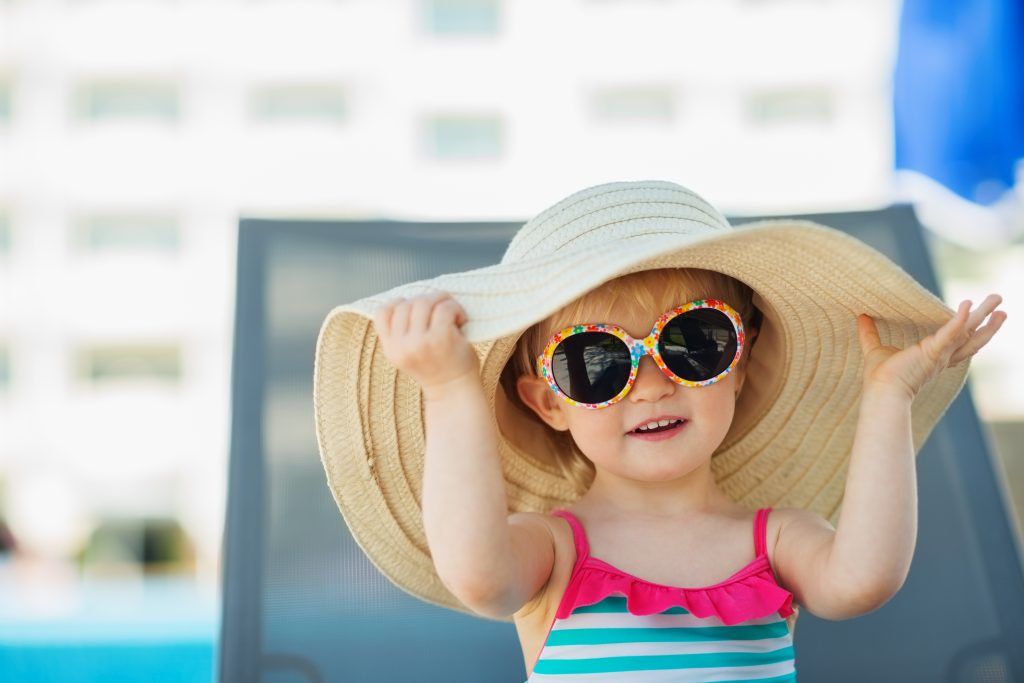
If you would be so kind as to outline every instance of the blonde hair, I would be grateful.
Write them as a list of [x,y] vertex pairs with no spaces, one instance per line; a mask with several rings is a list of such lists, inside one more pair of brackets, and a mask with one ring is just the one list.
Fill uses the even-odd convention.
[[595,475],[594,466],[578,447],[569,431],[560,432],[550,427],[522,402],[517,389],[517,379],[524,375],[536,375],[535,360],[552,334],[563,327],[582,322],[608,322],[607,317],[617,301],[624,300],[657,314],[692,300],[710,298],[722,299],[739,313],[748,337],[748,343],[740,360],[740,368],[746,363],[756,338],[753,331],[760,329],[762,314],[753,303],[753,290],[741,281],[716,271],[688,268],[669,268],[638,271],[609,281],[566,305],[548,317],[524,331],[502,373],[500,381],[507,398],[530,418],[541,426],[555,456],[555,464],[581,496],[589,488]]

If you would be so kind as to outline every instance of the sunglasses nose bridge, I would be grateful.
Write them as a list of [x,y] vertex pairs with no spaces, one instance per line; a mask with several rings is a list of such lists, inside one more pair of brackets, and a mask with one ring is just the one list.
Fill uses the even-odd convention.
[[634,340],[630,347],[630,351],[632,359],[632,363],[635,370],[638,370],[639,364],[644,355],[650,355],[653,362],[654,359],[654,349],[653,345],[649,347],[645,345],[645,340]]

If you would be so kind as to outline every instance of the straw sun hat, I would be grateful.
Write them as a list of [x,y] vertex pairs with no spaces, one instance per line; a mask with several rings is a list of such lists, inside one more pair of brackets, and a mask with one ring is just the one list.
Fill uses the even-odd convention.
[[[471,614],[442,584],[433,566],[422,523],[421,499],[425,442],[421,393],[416,382],[396,369],[383,354],[371,320],[376,307],[389,300],[444,290],[462,306],[468,318],[461,330],[479,356],[482,382],[495,422],[510,511],[546,511],[571,504],[578,496],[551,459],[529,451],[520,444],[544,442],[538,438],[520,438],[523,430],[542,428],[535,422],[518,418],[498,379],[523,331],[600,284],[628,273],[657,268],[698,268],[722,272],[750,286],[763,319],[730,429],[711,462],[720,489],[744,507],[798,506],[837,522],[862,391],[863,360],[856,329],[856,315],[866,312],[875,319],[882,344],[905,348],[937,330],[955,313],[885,255],[843,232],[807,220],[763,220],[735,227],[700,195],[665,180],[603,183],[568,195],[521,226],[499,264],[407,284],[332,309],[321,327],[315,351],[314,388],[315,420],[319,450],[332,494],[355,540],[379,570],[399,588],[427,602]],[[964,384],[970,361],[946,369],[920,390],[912,405],[912,430],[915,455]]]

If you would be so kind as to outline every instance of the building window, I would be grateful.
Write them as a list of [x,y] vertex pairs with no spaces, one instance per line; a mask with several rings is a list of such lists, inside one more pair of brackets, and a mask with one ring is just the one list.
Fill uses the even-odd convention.
[[808,87],[762,91],[749,94],[745,99],[744,108],[747,120],[756,125],[772,125],[796,123],[829,123],[835,116],[835,105],[832,93],[827,88]]
[[113,212],[83,215],[74,221],[73,247],[80,252],[95,252],[111,250],[177,251],[180,246],[180,222],[177,215],[167,212]]
[[0,125],[4,125],[10,122],[11,118],[11,85],[9,81],[0,79]]
[[160,82],[97,81],[78,85],[74,92],[73,104],[75,117],[80,120],[93,121],[116,119],[135,119],[165,121],[176,121],[180,115],[179,93],[176,84]]
[[0,258],[8,253],[11,247],[11,234],[10,217],[8,212],[0,208]]
[[84,347],[77,350],[77,371],[79,379],[89,384],[100,384],[126,382],[170,382],[175,383],[181,379],[182,373],[181,349],[175,345],[109,345]]
[[674,96],[671,88],[657,87],[633,87],[608,88],[597,91],[591,96],[591,111],[594,119],[601,122],[618,123],[653,123],[660,124],[671,123],[674,117]]
[[426,123],[425,138],[426,153],[428,157],[438,159],[474,159],[497,158],[502,154],[502,122],[498,116],[436,116],[428,119]]
[[251,91],[248,100],[249,117],[257,121],[319,120],[330,122],[341,122],[346,118],[347,107],[345,93],[341,87],[325,85],[321,86],[313,85],[283,84],[259,86]]
[[500,26],[500,0],[422,0],[421,9],[424,27],[427,32],[440,35],[477,34],[492,35],[498,33]]

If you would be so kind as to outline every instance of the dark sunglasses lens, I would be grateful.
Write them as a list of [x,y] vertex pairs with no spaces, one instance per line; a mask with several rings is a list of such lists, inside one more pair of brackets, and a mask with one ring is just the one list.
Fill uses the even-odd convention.
[[581,403],[602,403],[615,397],[627,385],[631,367],[631,357],[629,348],[621,339],[607,332],[582,332],[570,336],[561,341],[555,349],[552,358],[553,378],[560,389],[570,398]]
[[725,313],[716,309],[703,308],[687,311],[670,320],[663,329],[659,343],[659,352],[668,368],[678,376],[689,381],[703,381],[713,378],[729,367],[735,356],[738,342],[732,322]]

